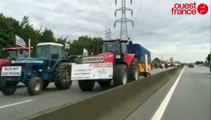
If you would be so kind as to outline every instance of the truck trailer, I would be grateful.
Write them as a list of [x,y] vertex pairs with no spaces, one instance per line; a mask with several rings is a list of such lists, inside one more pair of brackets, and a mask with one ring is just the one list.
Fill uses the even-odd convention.
[[141,45],[139,44],[135,44],[129,43],[127,46],[128,53],[135,54],[137,59],[138,59],[139,73],[140,76],[144,76],[146,77],[151,74],[152,69],[151,60],[151,55],[150,51],[145,48]]

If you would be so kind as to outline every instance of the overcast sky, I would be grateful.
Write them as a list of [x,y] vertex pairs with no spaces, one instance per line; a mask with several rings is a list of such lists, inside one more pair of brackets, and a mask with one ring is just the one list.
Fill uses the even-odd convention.
[[[210,0],[195,0],[196,4],[205,3],[209,6],[208,14],[204,15],[195,15],[187,16],[171,15],[171,9],[175,3],[193,2],[193,0],[133,0],[133,4],[131,6],[128,1],[127,6],[133,10],[134,14],[132,18],[129,13],[127,14],[128,18],[133,19],[135,24],[133,29],[129,23],[128,26],[129,36],[134,42],[142,44],[146,48],[152,52],[152,58],[157,57],[167,59],[174,56],[174,60],[178,60],[184,62],[195,62],[196,60],[200,60],[204,61],[210,50],[210,37]],[[0,13],[2,13],[6,16],[12,17],[20,21],[24,16],[28,16],[31,24],[37,29],[41,27],[50,29],[54,31],[55,37],[65,36],[69,36],[69,39],[76,39],[82,35],[87,35],[93,37],[100,37],[105,38],[105,29],[110,28],[112,33],[112,38],[118,38],[120,27],[118,24],[116,28],[113,27],[114,21],[120,17],[120,12],[115,19],[114,14],[114,10],[120,6],[122,0],[118,0],[118,4],[116,7],[113,0],[1,0],[0,7]]]

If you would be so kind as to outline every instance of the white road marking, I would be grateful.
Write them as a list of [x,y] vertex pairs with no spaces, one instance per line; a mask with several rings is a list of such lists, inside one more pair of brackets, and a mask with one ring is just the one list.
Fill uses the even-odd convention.
[[181,76],[185,69],[185,66],[177,78],[175,82],[171,88],[162,102],[152,118],[150,119],[153,120],[160,120],[161,119],[163,115],[170,100],[174,91],[175,91],[175,89],[181,77]]
[[27,100],[19,102],[6,105],[2,106],[0,106],[0,110],[1,109],[13,106],[26,103],[34,101],[32,100],[34,99],[30,99],[28,100]]

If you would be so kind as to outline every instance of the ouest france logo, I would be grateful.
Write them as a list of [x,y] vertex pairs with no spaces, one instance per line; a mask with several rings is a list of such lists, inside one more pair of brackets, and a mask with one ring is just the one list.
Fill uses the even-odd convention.
[[203,15],[207,14],[209,9],[207,4],[203,3],[198,4],[195,2],[191,3],[175,3],[172,8],[171,11],[172,15],[194,15],[199,14]]

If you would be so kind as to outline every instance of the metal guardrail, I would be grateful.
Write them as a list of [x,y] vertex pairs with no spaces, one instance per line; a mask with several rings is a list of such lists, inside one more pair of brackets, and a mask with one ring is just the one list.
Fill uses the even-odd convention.
[[144,102],[170,79],[179,73],[180,68],[175,68],[151,76],[134,82],[129,83],[126,85],[117,87],[106,91],[88,99],[72,104],[72,103],[53,109],[41,113],[24,119],[37,120],[120,120],[124,119],[129,115],[136,110],[136,108],[143,104]]

